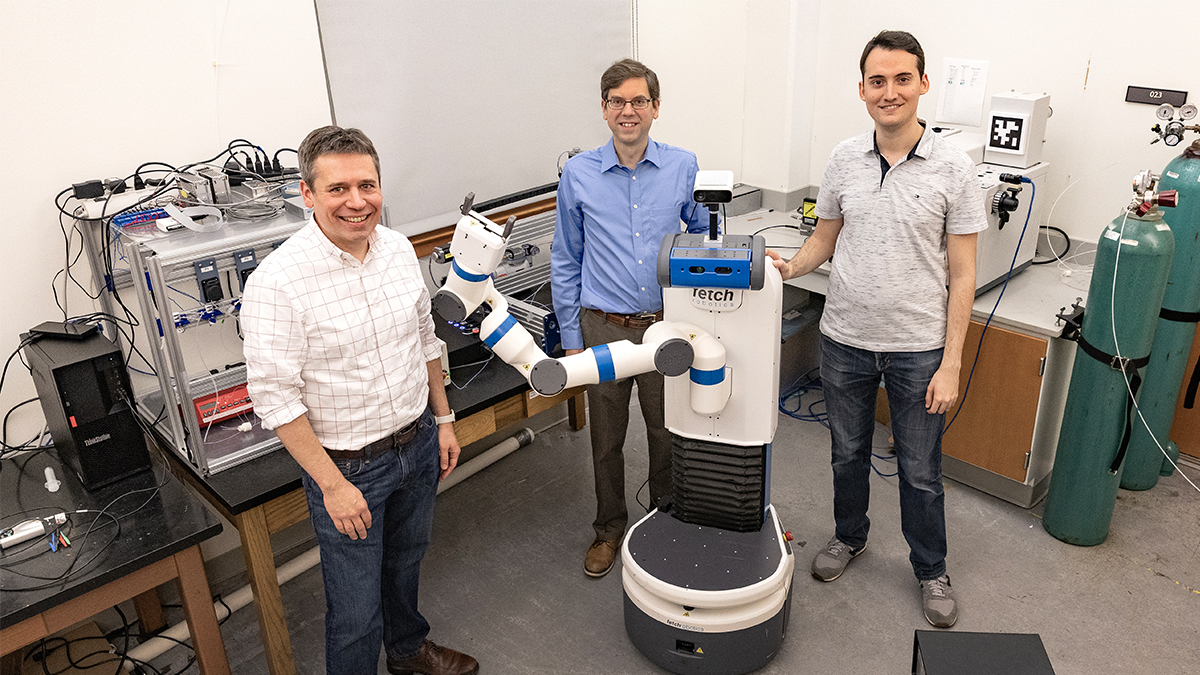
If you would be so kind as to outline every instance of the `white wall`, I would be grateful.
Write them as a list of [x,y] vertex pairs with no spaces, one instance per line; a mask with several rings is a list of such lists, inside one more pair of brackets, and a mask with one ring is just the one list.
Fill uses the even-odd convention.
[[[88,179],[128,175],[143,161],[158,160],[178,165],[215,156],[232,138],[247,138],[267,148],[296,147],[306,132],[330,119],[312,0],[194,0],[188,3],[165,3],[148,0],[113,2],[7,0],[0,6],[0,165],[0,318],[0,358],[7,358],[18,345],[18,333],[44,321],[62,318],[51,293],[51,278],[63,265],[64,245],[52,199],[61,189]],[[25,368],[14,358],[0,396],[0,414],[36,394]],[[42,426],[41,408],[31,403],[14,414],[9,426],[9,442],[23,442]],[[75,288],[68,292],[68,309],[73,316],[93,311],[93,302]],[[82,259],[74,274],[86,284],[90,274]]]
[[783,192],[809,184],[816,67],[819,0],[640,0],[637,5],[638,58],[658,73],[663,88],[663,110],[651,133],[655,139],[696,151],[702,169],[733,169],[736,180]]
[[[654,122],[651,135],[656,140],[696,152],[701,169],[724,169],[740,174],[743,155],[744,94],[746,83],[747,0],[639,0],[637,4],[637,58],[656,72],[660,81],[662,103],[659,118]],[[595,117],[598,125],[604,125],[598,109]]]

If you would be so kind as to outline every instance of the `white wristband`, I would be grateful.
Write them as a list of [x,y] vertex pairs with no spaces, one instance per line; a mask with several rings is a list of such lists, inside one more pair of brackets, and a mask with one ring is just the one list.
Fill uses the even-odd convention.
[[435,416],[435,422],[439,425],[449,423],[453,423],[456,419],[455,414],[452,409],[449,414],[444,416]]

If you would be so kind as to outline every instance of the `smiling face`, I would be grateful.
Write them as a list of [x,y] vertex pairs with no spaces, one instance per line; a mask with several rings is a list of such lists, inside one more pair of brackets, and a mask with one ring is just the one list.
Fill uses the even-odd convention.
[[380,220],[382,211],[382,198],[378,174],[371,156],[364,154],[324,154],[313,161],[314,185],[301,181],[301,191],[305,204],[313,210],[313,217],[324,234],[339,248],[362,260],[367,252],[369,236]]
[[919,97],[928,91],[930,85],[927,75],[919,74],[917,56],[906,51],[875,48],[867,55],[864,66],[863,80],[859,85],[860,97],[866,104],[868,112],[875,122],[877,130],[893,133],[900,132],[917,123],[917,106]]
[[[635,154],[639,151],[643,151],[648,143],[649,134],[652,123],[658,116],[660,100],[652,100],[650,106],[642,110],[635,110],[632,105],[626,104],[622,110],[609,109],[606,101],[602,101],[602,114],[613,134],[614,142],[620,152],[621,146]],[[608,99],[618,98],[628,101],[638,98],[652,99],[645,77],[628,78],[618,86],[608,90]]]

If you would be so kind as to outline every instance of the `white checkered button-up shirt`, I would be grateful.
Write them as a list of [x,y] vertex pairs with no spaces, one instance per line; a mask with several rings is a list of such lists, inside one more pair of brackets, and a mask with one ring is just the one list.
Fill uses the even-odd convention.
[[273,429],[306,414],[318,440],[328,449],[356,450],[418,419],[428,403],[428,361],[440,358],[442,342],[435,335],[429,296],[414,249],[405,237],[379,225],[369,238],[369,251],[362,262],[335,246],[313,221],[270,254],[248,279],[241,310],[249,392],[264,428]]

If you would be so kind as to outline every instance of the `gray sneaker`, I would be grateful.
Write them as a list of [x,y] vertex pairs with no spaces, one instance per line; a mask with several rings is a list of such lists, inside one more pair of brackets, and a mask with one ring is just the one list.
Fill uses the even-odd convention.
[[954,625],[958,617],[958,611],[948,575],[944,574],[938,578],[921,582],[923,609],[925,617],[932,626],[942,628],[948,628]]
[[847,544],[839,540],[835,535],[824,550],[817,554],[813,561],[811,570],[813,577],[825,582],[830,582],[838,578],[843,572],[851,559],[861,554],[865,549],[865,544],[857,549],[853,549]]

